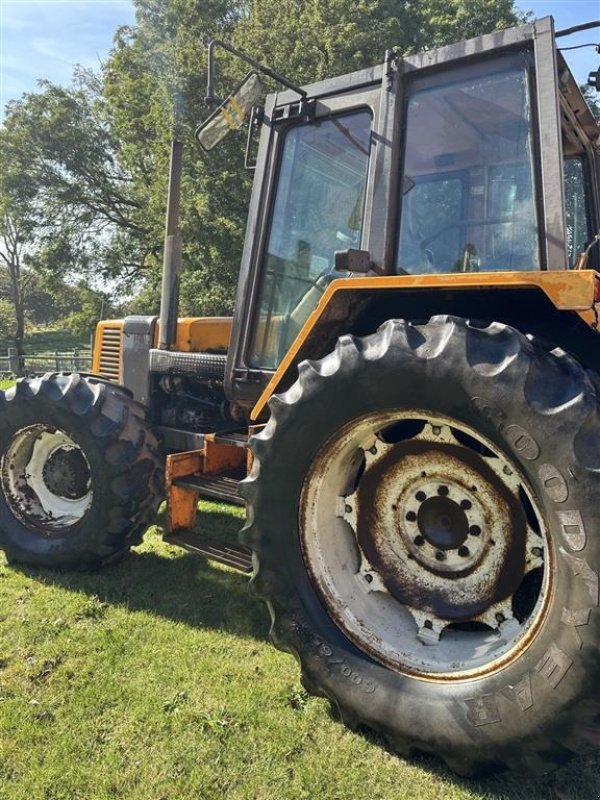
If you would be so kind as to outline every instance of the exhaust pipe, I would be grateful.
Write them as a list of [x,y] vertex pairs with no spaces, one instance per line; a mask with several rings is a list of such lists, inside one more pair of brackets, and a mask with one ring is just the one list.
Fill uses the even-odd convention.
[[183,144],[173,139],[171,149],[167,206],[165,240],[163,263],[161,295],[160,323],[158,349],[170,350],[176,341],[179,301],[179,290],[182,255],[182,243],[179,230],[180,194],[182,166],[182,154]]

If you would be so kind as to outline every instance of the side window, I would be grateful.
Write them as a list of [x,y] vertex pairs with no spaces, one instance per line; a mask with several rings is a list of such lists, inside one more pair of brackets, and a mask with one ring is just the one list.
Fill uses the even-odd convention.
[[591,225],[589,215],[589,199],[583,157],[574,157],[565,159],[564,168],[565,190],[565,206],[567,250],[569,265],[573,266],[578,255],[592,237]]
[[371,143],[372,112],[367,109],[326,117],[316,121],[291,127],[285,135],[280,160],[269,234],[263,259],[258,309],[249,357],[251,366],[270,369],[276,367],[319,300],[333,275],[335,251],[360,246],[363,225],[363,211]]
[[445,73],[415,79],[408,91],[399,241],[396,265],[397,271],[411,274],[539,269],[538,226],[535,200],[531,110],[527,63],[511,59],[499,62],[495,60]]

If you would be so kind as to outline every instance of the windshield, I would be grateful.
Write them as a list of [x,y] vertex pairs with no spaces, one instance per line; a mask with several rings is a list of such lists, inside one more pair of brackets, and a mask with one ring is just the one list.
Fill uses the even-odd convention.
[[539,268],[537,223],[534,193],[531,116],[526,68],[509,63],[503,70],[496,61],[469,69],[462,79],[433,86],[426,81],[415,81],[409,92],[401,212],[401,228],[396,266],[399,273],[436,273],[509,270],[527,270]]
[[269,369],[276,367],[313,309],[333,275],[334,251],[359,247],[363,221],[363,210],[370,149],[371,113],[367,109],[289,128],[285,135],[269,235],[261,275],[258,314],[249,359],[251,366]]

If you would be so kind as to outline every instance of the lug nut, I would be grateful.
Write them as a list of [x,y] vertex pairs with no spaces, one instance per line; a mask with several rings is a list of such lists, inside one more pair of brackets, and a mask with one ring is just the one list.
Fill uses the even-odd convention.
[[473,536],[479,536],[481,533],[481,528],[477,525],[471,525],[469,529],[469,534]]
[[463,510],[468,510],[472,507],[472,503],[469,500],[465,499],[461,501],[460,506]]
[[446,558],[446,554],[442,551],[437,551],[435,555],[436,560],[440,561],[444,561]]
[[442,496],[446,496],[449,494],[449,490],[447,486],[445,485],[440,485],[438,488],[438,495]]
[[422,491],[418,491],[415,496],[416,498],[419,502],[423,502],[427,497],[427,495]]
[[370,584],[373,580],[373,576],[369,573],[366,573],[364,577],[365,577],[366,582]]
[[462,557],[466,557],[470,555],[470,551],[469,551],[468,547],[467,547],[463,545],[458,548],[458,555]]
[[425,542],[425,538],[421,535],[417,535],[413,541],[416,546],[421,547]]
[[352,508],[350,505],[346,504],[345,507],[345,511],[346,513],[350,513],[352,512]]
[[417,517],[416,513],[412,511],[410,511],[406,513],[406,517],[405,517],[407,521],[412,522],[416,521]]
[[541,557],[543,554],[543,549],[540,547],[533,547],[532,550],[532,554],[536,556]]

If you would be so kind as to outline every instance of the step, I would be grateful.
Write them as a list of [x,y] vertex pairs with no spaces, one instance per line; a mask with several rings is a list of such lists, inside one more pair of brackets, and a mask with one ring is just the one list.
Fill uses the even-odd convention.
[[240,481],[229,477],[205,475],[192,475],[178,478],[173,481],[174,485],[184,488],[192,489],[198,492],[199,496],[211,499],[219,499],[234,504],[244,506],[245,502],[238,493],[238,486]]
[[201,534],[186,530],[163,538],[167,544],[173,544],[203,557],[229,566],[248,574],[253,571],[251,551],[241,545],[228,545],[204,539]]

